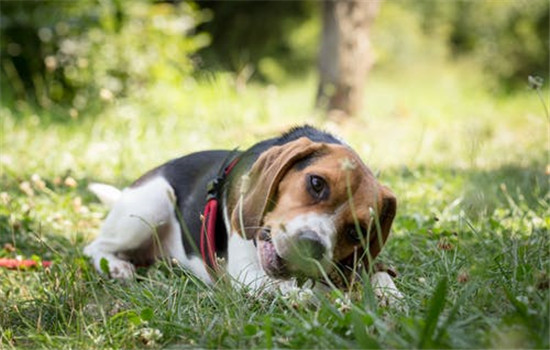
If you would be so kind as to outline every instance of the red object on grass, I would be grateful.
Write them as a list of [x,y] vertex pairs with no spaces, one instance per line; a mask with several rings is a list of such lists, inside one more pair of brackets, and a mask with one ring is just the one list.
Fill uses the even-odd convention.
[[[25,260],[12,259],[4,258],[0,258],[0,267],[3,267],[8,269],[29,268],[38,266],[38,262],[29,259]],[[45,268],[51,266],[52,263],[49,261],[42,261],[41,265]]]

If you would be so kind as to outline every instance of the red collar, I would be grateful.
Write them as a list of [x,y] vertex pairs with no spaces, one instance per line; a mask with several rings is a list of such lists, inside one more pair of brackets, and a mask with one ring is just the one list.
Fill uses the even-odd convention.
[[208,271],[213,277],[215,272],[217,272],[219,268],[216,256],[216,244],[215,240],[216,236],[216,227],[218,208],[221,192],[221,188],[225,179],[233,169],[240,159],[237,157],[228,164],[220,175],[211,181],[209,183],[207,187],[207,202],[205,206],[204,213],[201,217],[202,222],[200,236],[200,247],[202,258]]

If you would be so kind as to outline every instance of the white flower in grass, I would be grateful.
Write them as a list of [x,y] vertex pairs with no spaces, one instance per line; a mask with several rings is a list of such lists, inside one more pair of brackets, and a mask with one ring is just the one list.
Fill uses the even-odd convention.
[[340,312],[344,313],[350,310],[351,310],[351,301],[348,295],[346,295],[342,298],[337,298],[335,301],[335,303],[337,307]]
[[35,188],[40,189],[38,190],[43,190],[47,187],[46,186],[45,182],[41,179],[40,175],[39,175],[35,173],[31,176],[31,180]]
[[527,305],[529,302],[528,297],[523,295],[518,295],[517,297],[516,295],[516,300],[522,303]]
[[95,345],[101,345],[105,343],[105,337],[104,335],[100,335],[96,337],[91,338]]
[[289,286],[291,287],[286,287],[280,290],[283,292],[282,299],[290,303],[291,306],[296,309],[301,306],[306,305],[314,301],[314,295],[312,290],[308,288],[302,288],[295,286]]
[[114,96],[113,92],[108,89],[104,88],[103,87],[100,91],[100,98],[105,101],[109,101],[113,100]]
[[78,184],[76,180],[73,178],[69,176],[64,180],[64,185],[68,187],[73,188],[77,187]]
[[4,205],[8,205],[8,204],[11,200],[11,196],[6,192],[2,192],[1,194],[0,192],[0,200]]
[[147,327],[137,330],[134,334],[134,336],[139,337],[137,338],[147,346],[155,346],[157,341],[161,340],[163,336],[162,332],[160,330],[152,328]]
[[25,182],[21,182],[18,188],[28,196],[30,197],[34,196],[34,192],[29,182],[27,181],[23,181]]

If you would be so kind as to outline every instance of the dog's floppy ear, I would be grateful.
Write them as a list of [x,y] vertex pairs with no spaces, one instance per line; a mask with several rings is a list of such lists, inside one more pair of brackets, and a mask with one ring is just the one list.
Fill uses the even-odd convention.
[[394,194],[386,186],[379,186],[377,198],[377,209],[373,208],[373,212],[376,216],[373,220],[368,232],[368,240],[363,243],[369,248],[362,247],[358,247],[357,251],[346,258],[338,262],[339,274],[335,274],[331,276],[332,282],[337,286],[348,286],[354,279],[354,272],[358,278],[357,267],[359,263],[368,271],[372,269],[377,269],[377,267],[373,262],[381,250],[389,235],[392,223],[396,213],[397,202]]
[[248,239],[253,239],[256,233],[260,228],[265,213],[269,211],[271,206],[275,204],[275,198],[279,182],[280,182],[288,170],[298,161],[322,149],[325,145],[321,143],[314,142],[305,137],[303,137],[280,146],[276,146],[272,147],[260,155],[256,162],[252,166],[247,178],[240,179],[246,184],[241,184],[244,188],[240,197],[231,215],[231,226],[242,236]]
[[397,201],[395,196],[390,189],[384,186],[380,186],[378,195],[377,217],[374,221],[370,231],[370,240],[368,252],[365,256],[363,261],[365,266],[369,266],[369,262],[372,262],[380,252],[387,239],[388,238],[393,220],[396,214],[397,205]]

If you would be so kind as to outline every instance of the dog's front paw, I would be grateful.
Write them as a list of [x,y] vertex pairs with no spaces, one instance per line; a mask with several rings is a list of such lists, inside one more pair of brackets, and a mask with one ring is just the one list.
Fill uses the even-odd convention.
[[109,273],[110,277],[123,280],[130,279],[134,277],[135,269],[134,265],[132,263],[122,260],[117,260],[113,261],[110,261],[109,266]]
[[386,272],[382,271],[380,272],[376,272],[370,279],[374,294],[378,297],[379,305],[385,307],[392,306],[392,307],[400,305],[403,298],[403,294],[398,290],[390,275]]
[[113,256],[108,255],[106,256],[96,256],[93,258],[96,269],[103,274],[107,274],[111,278],[122,280],[126,280],[134,278],[135,269],[134,265],[131,263]]

